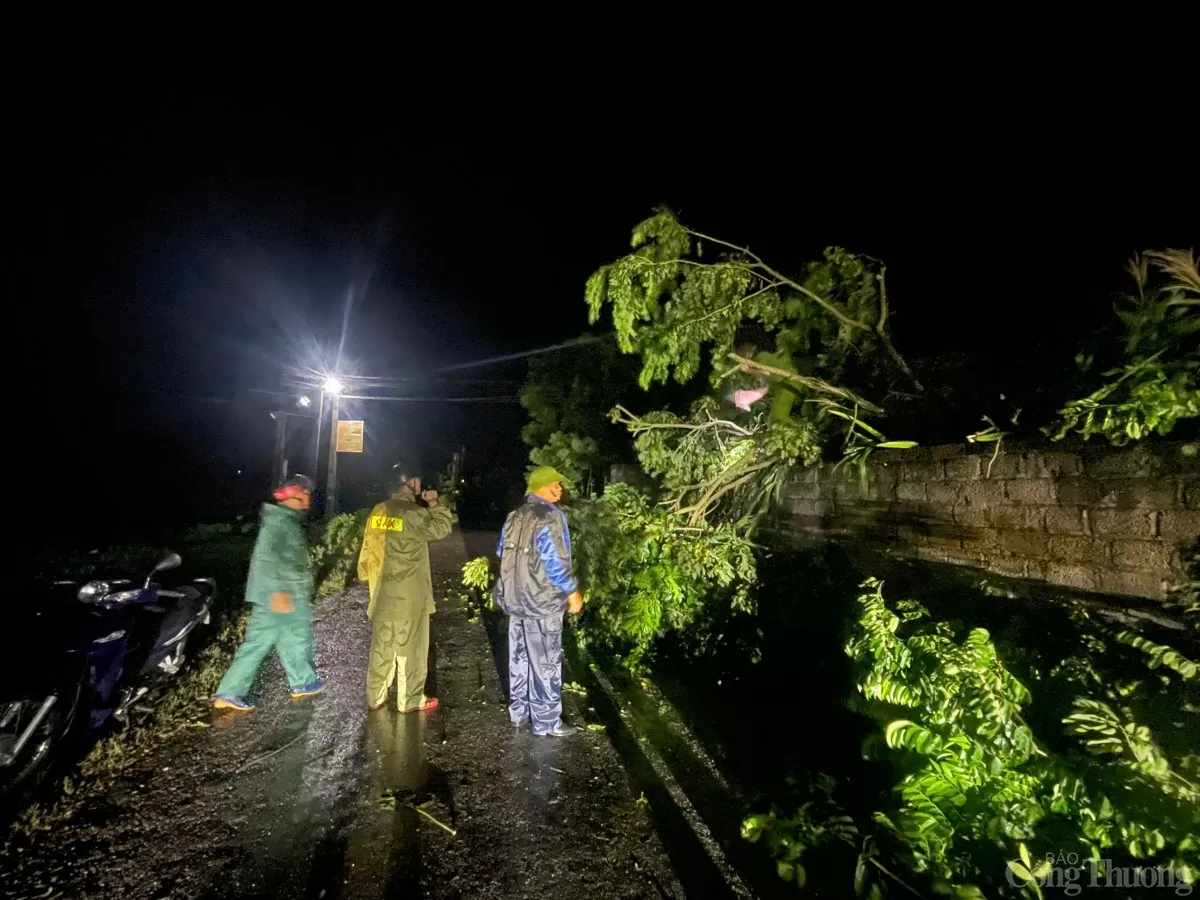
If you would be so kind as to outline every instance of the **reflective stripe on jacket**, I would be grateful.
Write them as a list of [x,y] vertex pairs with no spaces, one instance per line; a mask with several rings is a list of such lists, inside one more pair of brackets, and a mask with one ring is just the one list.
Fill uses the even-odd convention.
[[521,507],[509,514],[503,529],[497,551],[501,559],[500,572],[493,593],[495,601],[507,614],[522,617],[541,617],[561,614],[567,608],[567,596],[578,589],[578,583],[573,571],[570,534],[565,514],[558,506],[531,495]]
[[451,533],[454,518],[448,507],[438,506],[427,508],[418,504],[410,493],[404,492],[375,507],[367,521],[358,566],[359,579],[368,581],[370,588],[369,616],[374,619],[377,614],[391,619],[410,618],[435,611],[428,547],[429,542],[443,539]]
[[279,592],[287,593],[296,604],[305,604],[311,601],[315,590],[308,547],[303,525],[304,513],[278,504],[267,503],[262,506],[260,525],[250,563],[245,596],[246,602],[258,605],[268,604],[272,594]]

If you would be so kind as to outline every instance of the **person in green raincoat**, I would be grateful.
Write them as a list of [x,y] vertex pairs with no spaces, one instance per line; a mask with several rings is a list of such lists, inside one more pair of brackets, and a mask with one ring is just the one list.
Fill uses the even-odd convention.
[[402,713],[436,709],[439,700],[425,695],[429,642],[429,617],[435,610],[428,547],[429,542],[440,540],[451,534],[454,517],[449,509],[439,505],[437,491],[422,491],[421,478],[407,473],[398,474],[398,487],[391,499],[374,507],[367,521],[358,566],[359,578],[369,583],[370,595],[368,614],[372,623],[372,639],[366,689],[369,709],[378,710],[384,708],[392,681],[397,681],[397,706]]
[[273,649],[277,652],[289,682],[294,700],[322,693],[324,684],[315,671],[311,604],[314,593],[314,582],[303,523],[311,502],[313,484],[306,476],[298,475],[286,480],[273,494],[276,503],[263,504],[259,531],[251,559],[245,598],[252,611],[244,640],[219,686],[214,701],[215,708],[245,711],[255,708],[247,698],[261,665]]

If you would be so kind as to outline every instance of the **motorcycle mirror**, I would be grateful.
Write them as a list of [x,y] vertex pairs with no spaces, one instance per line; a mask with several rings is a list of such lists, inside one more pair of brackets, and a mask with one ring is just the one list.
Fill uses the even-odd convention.
[[177,568],[182,564],[182,560],[179,554],[172,552],[163,557],[156,565],[144,583],[144,587],[149,588],[154,574],[161,571]]

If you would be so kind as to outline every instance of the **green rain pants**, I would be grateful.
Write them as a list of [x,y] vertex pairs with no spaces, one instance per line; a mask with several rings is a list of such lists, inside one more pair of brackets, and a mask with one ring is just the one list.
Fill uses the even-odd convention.
[[261,666],[272,650],[277,651],[291,688],[295,690],[308,685],[317,679],[314,663],[314,638],[310,607],[306,604],[298,604],[292,613],[276,613],[263,606],[253,606],[245,637],[217,691],[219,695],[245,697],[249,692]]
[[424,614],[412,619],[395,619],[378,617],[373,621],[369,668],[367,678],[367,698],[369,707],[376,708],[386,703],[388,690],[394,679],[397,683],[397,708],[402,711],[411,710],[422,705],[426,699],[424,692],[427,677],[429,642],[429,614]]

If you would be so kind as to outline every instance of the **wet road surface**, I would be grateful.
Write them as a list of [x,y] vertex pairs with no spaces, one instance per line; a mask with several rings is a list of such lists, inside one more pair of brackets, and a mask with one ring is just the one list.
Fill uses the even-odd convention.
[[[568,739],[537,738],[508,724],[495,650],[482,624],[470,622],[458,601],[458,570],[466,559],[494,548],[494,535],[457,533],[432,548],[439,611],[432,621],[431,691],[440,695],[441,708],[433,713],[403,716],[392,709],[366,711],[364,687],[369,635],[365,586],[324,601],[317,609],[318,667],[330,686],[325,696],[292,703],[277,660],[265,666],[259,708],[250,714],[212,717],[212,727],[191,729],[162,748],[143,769],[118,781],[101,809],[93,805],[72,825],[39,837],[3,866],[4,896],[16,898],[340,898],[426,897],[435,898],[634,898],[699,896],[657,832],[646,799],[634,790],[608,733],[585,731]],[[583,698],[567,695],[567,717],[579,725],[591,715]]]

